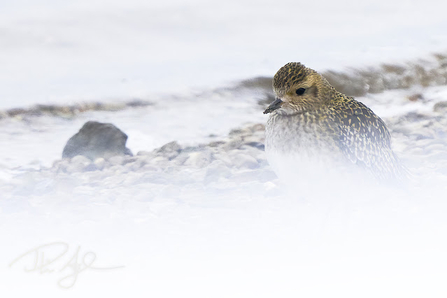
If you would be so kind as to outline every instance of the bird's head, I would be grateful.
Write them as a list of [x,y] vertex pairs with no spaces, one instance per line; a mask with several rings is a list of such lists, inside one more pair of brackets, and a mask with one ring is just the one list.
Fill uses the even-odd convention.
[[270,113],[276,110],[289,114],[301,113],[302,112],[320,107],[330,100],[331,86],[322,76],[315,71],[306,67],[300,63],[293,62],[288,63],[278,70],[273,79],[273,87],[276,97],[275,101],[264,111],[264,114]]

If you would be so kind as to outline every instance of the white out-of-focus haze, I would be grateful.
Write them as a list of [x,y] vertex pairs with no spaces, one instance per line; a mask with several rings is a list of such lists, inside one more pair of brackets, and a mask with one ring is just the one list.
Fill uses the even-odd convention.
[[261,75],[271,76],[281,65],[291,61],[300,61],[317,70],[359,66],[419,57],[433,51],[444,50],[447,42],[445,31],[447,24],[444,13],[446,4],[433,0],[426,1],[423,6],[419,1],[329,1],[325,0],[301,2],[291,1],[248,1],[130,1],[0,1],[0,79],[2,83],[0,90],[0,109],[42,103],[64,103],[82,100],[99,100],[147,96],[154,93],[180,93],[190,89],[217,86],[236,80]]
[[[145,1],[141,0],[13,1],[0,0],[0,267],[0,297],[8,297],[196,297],[257,297],[347,298],[446,297],[447,238],[446,199],[447,139],[445,114],[446,86],[412,86],[405,90],[391,90],[358,98],[385,120],[393,135],[393,150],[418,175],[408,189],[368,189],[344,180],[349,190],[332,188],[325,175],[313,184],[292,183],[286,186],[274,176],[262,150],[262,129],[254,136],[245,133],[242,147],[237,130],[245,132],[246,123],[265,123],[267,119],[257,101],[267,98],[263,91],[233,87],[242,79],[273,75],[283,64],[297,60],[318,71],[403,62],[447,50],[447,2],[436,0],[300,1],[196,0]],[[127,146],[138,156],[114,159],[115,164],[85,172],[60,159],[65,142],[89,120],[112,123],[129,135]],[[66,114],[4,113],[8,109],[51,103],[62,106],[84,102],[128,101],[137,98],[152,104],[145,107]],[[151,158],[150,152],[173,140],[181,144],[186,161]]]

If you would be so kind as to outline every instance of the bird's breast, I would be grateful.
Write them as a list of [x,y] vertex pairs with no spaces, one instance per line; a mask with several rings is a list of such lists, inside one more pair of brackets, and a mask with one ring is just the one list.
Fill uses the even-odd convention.
[[335,154],[339,149],[335,140],[338,133],[337,128],[328,122],[319,120],[316,116],[305,114],[292,115],[292,116],[287,115],[273,114],[269,119],[266,126],[266,151],[274,151],[280,153],[286,153],[310,155],[316,155],[328,153]]
[[339,163],[345,163],[345,158],[336,141],[337,129],[327,122],[318,120],[310,115],[303,114],[288,116],[274,114],[269,119],[266,126],[266,131],[265,148],[268,161],[275,171],[279,176],[291,169],[306,169],[307,175],[312,171],[319,172],[329,168],[336,168]]

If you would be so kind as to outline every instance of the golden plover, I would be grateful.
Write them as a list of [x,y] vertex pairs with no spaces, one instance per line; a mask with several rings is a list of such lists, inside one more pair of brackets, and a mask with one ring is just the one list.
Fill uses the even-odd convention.
[[[266,127],[266,137],[265,146],[268,159],[275,171],[280,171],[285,168],[291,173],[295,171],[307,171],[311,169],[325,169],[329,167],[348,166],[354,168],[363,168],[380,180],[385,180],[397,178],[404,176],[405,171],[392,151],[390,143],[390,134],[384,122],[370,109],[362,103],[335,90],[322,75],[300,63],[288,63],[275,74],[273,82],[273,88],[276,95],[275,101],[269,105],[264,114],[270,114]],[[283,156],[293,157],[298,163],[292,162]]]

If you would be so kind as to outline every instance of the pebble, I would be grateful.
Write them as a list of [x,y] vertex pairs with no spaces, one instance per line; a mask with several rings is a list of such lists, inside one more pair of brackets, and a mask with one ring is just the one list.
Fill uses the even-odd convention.
[[173,141],[162,146],[160,149],[156,150],[156,152],[169,160],[171,160],[178,156],[181,153],[179,152],[183,149],[181,147],[177,142]]
[[124,157],[122,156],[113,156],[108,159],[108,162],[111,166],[124,165]]
[[258,167],[259,165],[258,161],[253,157],[247,154],[241,153],[237,153],[233,155],[233,164],[238,168],[243,168],[254,169]]
[[135,155],[140,156],[153,156],[154,154],[153,152],[147,151],[140,151]]
[[217,160],[224,162],[226,166],[230,167],[233,166],[233,162],[231,158],[230,157],[227,152],[223,151],[219,151],[218,153],[214,153],[213,155],[216,161]]
[[186,152],[181,152],[176,158],[170,161],[171,163],[175,165],[180,166],[184,164],[186,160],[188,160],[190,156],[190,153]]
[[93,163],[94,163],[94,164],[98,170],[102,170],[104,168],[105,164],[106,163],[104,158],[98,158],[96,159],[95,159]]
[[187,158],[183,165],[188,166],[196,167],[198,168],[202,168],[208,166],[211,162],[213,158],[212,152],[209,150],[203,150],[205,151],[194,152],[190,153],[188,159]]
[[433,108],[434,112],[441,113],[445,113],[443,114],[447,113],[447,101],[442,101],[437,103],[436,103]]
[[92,163],[91,160],[86,157],[81,155],[74,156],[76,157],[71,158],[70,162],[67,166],[65,170],[69,173],[80,172],[84,171],[88,166]]
[[147,163],[146,159],[142,158],[137,158],[134,162],[128,163],[127,162],[127,167],[132,171],[137,171],[143,167]]

